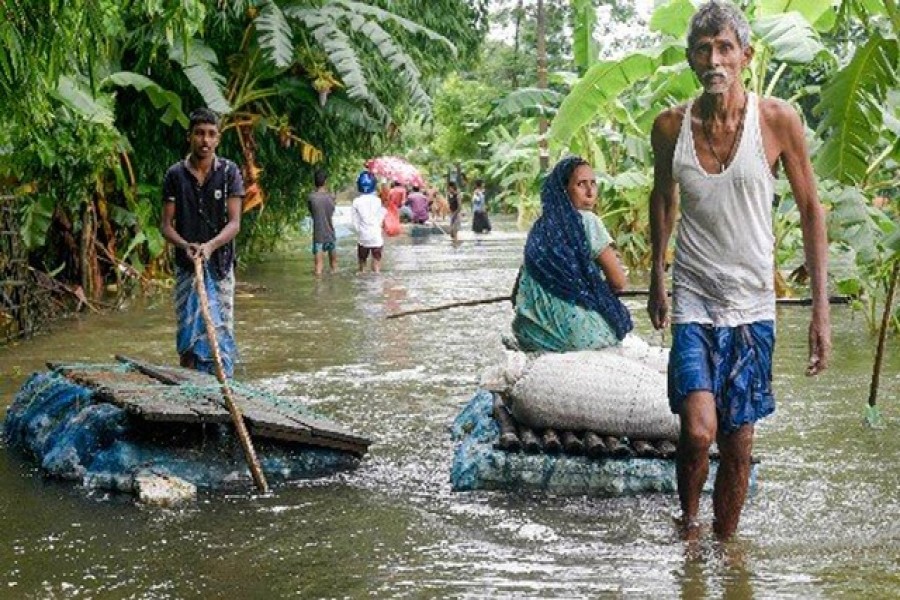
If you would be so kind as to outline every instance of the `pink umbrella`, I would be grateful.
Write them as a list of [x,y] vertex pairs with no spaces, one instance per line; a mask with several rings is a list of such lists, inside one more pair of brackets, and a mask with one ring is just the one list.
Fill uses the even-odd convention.
[[386,179],[391,182],[396,181],[404,185],[410,185],[424,187],[425,181],[423,177],[417,168],[402,158],[394,156],[383,156],[371,159],[365,162],[365,167],[377,177]]

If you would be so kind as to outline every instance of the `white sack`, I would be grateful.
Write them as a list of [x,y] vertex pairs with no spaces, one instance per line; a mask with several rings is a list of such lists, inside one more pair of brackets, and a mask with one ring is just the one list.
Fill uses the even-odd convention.
[[560,430],[593,431],[603,435],[625,436],[636,439],[678,441],[679,418],[671,413],[666,394],[666,376],[645,364],[621,355],[619,349],[606,350],[543,354],[532,360],[507,392],[511,402],[510,408],[516,420],[537,429],[552,427]]

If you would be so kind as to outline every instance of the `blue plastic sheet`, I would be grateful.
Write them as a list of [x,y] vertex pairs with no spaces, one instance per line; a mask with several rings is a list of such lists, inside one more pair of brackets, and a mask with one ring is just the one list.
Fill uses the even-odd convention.
[[[77,385],[55,372],[33,374],[20,389],[6,415],[3,434],[8,446],[17,449],[34,458],[47,475],[80,482],[87,487],[134,493],[134,475],[143,470],[179,477],[203,489],[245,488],[253,484],[240,445],[228,425],[209,425],[201,443],[194,443],[201,434],[196,431],[186,437],[152,435],[152,424],[137,420],[121,408],[95,399],[90,389]],[[269,482],[274,483],[324,476],[356,467],[359,459],[350,454],[334,450],[255,440],[258,457]]]
[[[455,491],[487,490],[536,491],[562,495],[614,496],[656,492],[676,492],[675,460],[648,458],[608,458],[594,459],[582,456],[514,453],[494,448],[499,440],[500,430],[492,415],[493,399],[491,392],[479,390],[455,419],[451,428],[451,437],[457,441],[450,476],[452,487]],[[711,492],[717,465],[717,461],[711,461],[709,478],[704,491]],[[755,483],[756,465],[751,473],[751,490]]]

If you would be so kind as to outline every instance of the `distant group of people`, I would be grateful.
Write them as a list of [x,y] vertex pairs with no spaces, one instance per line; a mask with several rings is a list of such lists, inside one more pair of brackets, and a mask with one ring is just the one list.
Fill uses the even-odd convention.
[[[446,199],[434,187],[424,190],[417,184],[408,187],[395,180],[390,187],[386,182],[379,185],[376,178],[370,171],[364,170],[359,175],[356,182],[357,195],[351,204],[351,226],[357,234],[357,256],[358,272],[364,272],[371,256],[370,270],[380,272],[385,237],[400,234],[402,222],[425,225],[439,218],[449,217],[449,234],[453,242],[457,243],[461,220],[461,196],[455,181],[448,181]],[[327,187],[327,174],[321,169],[314,174],[315,189],[308,195],[307,204],[313,227],[312,252],[314,256],[314,274],[321,275],[324,270],[324,256],[328,254],[330,271],[337,269],[336,236],[333,221],[336,197]],[[473,232],[484,233],[492,231],[488,215],[483,180],[478,179],[472,193],[473,213]]]
[[[671,327],[673,336],[668,372],[670,409],[681,417],[677,470],[682,532],[688,537],[697,534],[700,493],[709,471],[709,448],[717,440],[721,456],[713,495],[714,531],[721,539],[734,535],[747,493],[754,424],[776,409],[771,384],[775,325],[772,213],[776,172],[783,167],[798,207],[812,298],[807,374],[814,375],[826,369],[831,345],[828,297],[826,291],[827,242],[823,208],[819,202],[800,117],[790,104],[745,90],[741,75],[753,57],[749,25],[741,10],[727,2],[704,3],[692,17],[687,37],[686,60],[704,88],[697,99],[661,112],[653,124],[654,178],[649,204],[652,263],[647,309],[654,328]],[[592,166],[576,156],[560,160],[544,181],[541,192],[542,214],[528,235],[523,264],[513,293],[516,311],[512,327],[520,347],[534,351],[565,351],[603,348],[618,345],[633,326],[630,313],[618,296],[627,283],[610,235],[594,211],[597,189]],[[239,230],[243,182],[235,163],[216,157],[218,120],[211,112],[195,111],[190,118],[190,156],[169,168],[163,186],[162,234],[176,247],[176,306],[180,327],[188,318],[180,295],[193,280],[193,260],[208,260],[227,327],[233,329],[234,260],[233,239]],[[427,222],[429,197],[414,186],[410,194],[395,182],[385,198],[378,196],[376,176],[364,170],[357,179],[358,196],[352,202],[352,224],[357,233],[358,270],[363,271],[370,256],[374,272],[381,270],[386,215],[407,209],[411,222]],[[322,273],[325,252],[335,270],[334,200],[323,173],[316,175],[316,189],[309,197],[316,273]],[[473,194],[473,229],[490,232],[482,181],[476,182]],[[458,239],[461,201],[455,181],[446,186],[452,237]],[[666,290],[667,248],[676,226],[676,212],[680,215],[672,274],[671,304]],[[195,349],[180,342],[178,348],[183,365],[193,365]]]

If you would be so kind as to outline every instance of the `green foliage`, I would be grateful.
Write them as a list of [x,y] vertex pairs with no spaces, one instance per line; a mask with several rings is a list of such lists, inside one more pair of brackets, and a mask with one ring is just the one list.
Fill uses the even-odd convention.
[[831,78],[822,88],[820,101],[815,111],[823,117],[817,132],[825,142],[816,159],[817,172],[822,176],[848,182],[860,183],[865,178],[873,149],[877,145],[883,120],[882,105],[885,101],[888,90],[896,87],[897,78],[898,40],[884,38],[876,31],[866,43],[858,49],[850,63]]
[[155,109],[164,109],[164,113],[159,120],[166,125],[171,125],[176,122],[186,129],[188,125],[188,118],[183,111],[181,98],[175,93],[164,88],[149,78],[137,73],[122,71],[109,75],[103,82],[104,87],[108,85],[123,87],[132,87],[146,94]]
[[259,33],[259,45],[267,54],[271,62],[280,69],[286,69],[293,63],[294,47],[292,30],[279,6],[273,0],[267,0],[261,6],[260,13],[254,20],[254,26]]
[[479,157],[481,153],[481,143],[484,139],[484,132],[480,136],[474,134],[488,118],[492,107],[492,103],[496,98],[496,92],[484,83],[462,79],[456,75],[451,75],[444,82],[435,99],[434,112],[436,130],[432,146],[438,155],[449,162]]
[[834,21],[835,12],[830,2],[819,0],[757,0],[756,17],[762,18],[794,12],[799,13],[807,23],[816,25],[819,31],[829,30]]
[[36,195],[31,201],[25,202],[21,212],[22,225],[20,231],[25,247],[30,250],[38,248],[43,245],[50,227],[56,200],[49,194]]
[[602,110],[621,93],[648,79],[661,67],[671,65],[684,60],[683,48],[675,43],[667,43],[657,48],[632,54],[619,61],[602,61],[593,66],[572,89],[562,103],[558,113],[551,126],[549,136],[564,146],[578,130],[588,124]]
[[651,31],[657,32],[676,39],[685,39],[690,20],[696,10],[693,3],[689,0],[675,0],[659,6],[652,16],[649,24]]
[[221,114],[227,114],[231,112],[232,108],[224,93],[225,77],[217,70],[218,60],[214,51],[199,40],[193,39],[188,45],[179,40],[171,47],[169,53],[169,58],[181,65],[184,74],[201,96],[206,106]]
[[66,76],[61,76],[54,96],[67,106],[87,120],[92,122],[109,126],[113,123],[114,117],[108,98],[95,97],[90,90],[73,79]]
[[772,51],[774,60],[787,63],[807,63],[815,59],[819,54],[827,52],[820,40],[818,34],[809,22],[800,13],[793,12],[784,14],[779,14],[757,18],[753,23],[753,31]]
[[520,88],[511,92],[501,99],[497,101],[489,115],[490,120],[497,121],[517,115],[532,116],[543,116],[552,117],[555,113],[563,96],[558,92],[552,89],[528,88]]
[[593,34],[597,19],[596,10],[592,0],[572,0],[573,23],[573,39],[572,46],[575,66],[581,73],[591,67],[598,58],[599,48]]

